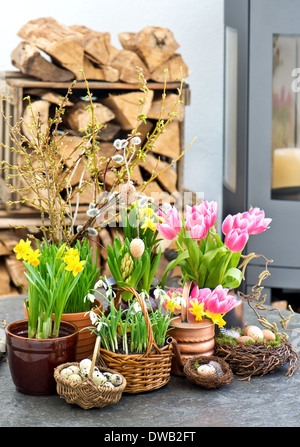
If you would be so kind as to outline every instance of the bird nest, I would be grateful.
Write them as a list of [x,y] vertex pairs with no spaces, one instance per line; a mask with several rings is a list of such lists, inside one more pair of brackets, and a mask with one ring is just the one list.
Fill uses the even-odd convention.
[[[218,388],[231,382],[233,378],[233,374],[231,369],[224,359],[219,358],[215,356],[193,356],[186,361],[184,367],[184,372],[188,380],[203,388],[208,389]],[[215,372],[207,374],[198,372],[197,369],[199,366],[213,364],[218,367],[215,368]]]
[[289,364],[287,373],[286,375],[290,377],[295,371],[298,359],[298,356],[291,344],[284,340],[277,346],[258,342],[253,344],[241,343],[234,344],[223,342],[221,338],[216,338],[215,354],[225,360],[229,365],[234,373],[238,375],[242,375],[249,380],[252,376],[257,375],[263,376],[268,373],[274,372],[284,365]]

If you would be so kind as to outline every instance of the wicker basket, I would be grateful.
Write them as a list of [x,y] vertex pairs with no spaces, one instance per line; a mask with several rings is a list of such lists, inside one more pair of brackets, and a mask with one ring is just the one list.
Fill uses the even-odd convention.
[[[224,359],[219,358],[215,356],[194,356],[186,361],[184,368],[184,372],[188,380],[203,388],[208,389],[218,388],[222,386],[230,384],[233,378],[233,374],[231,369]],[[200,365],[204,365],[209,363],[210,361],[214,361],[218,363],[222,370],[222,375],[212,374],[207,375],[203,375],[198,373],[194,366],[196,362]]]
[[112,369],[116,370],[126,378],[126,382],[125,393],[138,393],[155,390],[162,387],[168,383],[170,379],[171,365],[173,352],[171,342],[162,348],[158,348],[155,342],[147,309],[145,305],[144,301],[134,289],[130,287],[124,287],[118,290],[114,302],[115,308],[119,305],[122,292],[126,290],[132,293],[137,299],[142,309],[146,321],[148,336],[148,344],[146,352],[142,354],[134,354],[128,355],[116,353],[101,348],[99,358],[101,362],[96,362],[97,366],[101,366],[105,365]]
[[218,340],[216,340],[216,347],[215,354],[223,359],[228,363],[235,374],[246,376],[245,379],[250,380],[251,376],[258,375],[262,376],[268,373],[276,371],[282,366],[289,363],[288,371],[286,375],[291,376],[295,370],[298,359],[298,355],[293,348],[292,345],[285,341],[282,341],[280,346],[274,346],[263,344],[252,344],[254,345],[240,343],[236,345],[232,345],[227,343],[222,343]]
[[[100,337],[97,337],[93,354],[89,377],[87,379],[80,383],[71,382],[60,375],[61,370],[72,365],[79,366],[78,362],[62,364],[55,368],[54,375],[57,385],[57,393],[69,403],[77,405],[84,409],[89,409],[94,407],[101,408],[108,406],[108,405],[117,403],[121,398],[126,385],[126,379],[121,375],[123,380],[121,385],[113,388],[105,386],[97,386],[91,377],[95,365],[99,350],[100,344]],[[103,367],[99,367],[100,372],[104,372],[117,373],[117,371]]]

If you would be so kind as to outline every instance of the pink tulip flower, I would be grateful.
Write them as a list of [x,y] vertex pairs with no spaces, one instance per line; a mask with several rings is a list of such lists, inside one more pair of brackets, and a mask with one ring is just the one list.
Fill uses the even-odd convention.
[[180,216],[176,208],[172,207],[168,213],[167,215],[163,213],[159,210],[158,215],[163,218],[164,222],[160,222],[158,223],[156,228],[159,232],[165,239],[170,240],[174,239],[177,235],[177,233],[180,233],[181,227],[181,223]]
[[226,314],[236,306],[237,301],[233,295],[228,295],[228,289],[225,289],[220,285],[213,290],[207,298],[205,302],[206,310],[213,314]]
[[192,207],[188,206],[186,208],[186,213],[185,217],[186,225],[186,229],[189,229],[190,235],[193,239],[199,240],[206,237],[208,230],[214,226],[217,216],[217,202],[212,202],[205,201],[200,204]]
[[225,241],[224,241],[227,248],[233,252],[241,252],[244,248],[248,240],[249,236],[247,230],[248,229],[243,229],[238,228],[230,230],[225,237]]
[[266,219],[264,211],[256,207],[248,211],[243,213],[239,213],[233,216],[229,215],[225,218],[222,224],[222,232],[226,235],[232,230],[238,228],[242,230],[247,230],[248,235],[253,234],[257,234],[262,232],[269,228],[269,224],[271,223],[272,219]]

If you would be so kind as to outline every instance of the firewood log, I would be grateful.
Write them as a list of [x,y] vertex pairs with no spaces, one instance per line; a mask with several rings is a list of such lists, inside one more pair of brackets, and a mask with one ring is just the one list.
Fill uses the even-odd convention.
[[161,133],[157,138],[156,143],[152,151],[157,154],[168,158],[175,159],[180,155],[180,136],[179,121],[174,121],[169,123],[166,131]]
[[111,61],[111,66],[119,71],[119,79],[124,82],[129,83],[138,84],[138,74],[137,67],[142,69],[145,80],[148,80],[150,76],[149,70],[138,55],[135,52],[125,49],[118,52],[117,56]]
[[[91,121],[91,112],[86,108],[89,104],[85,101],[78,101],[73,107],[66,109],[63,121],[66,126],[72,129],[78,130],[85,129]],[[93,107],[94,105],[95,116],[99,124],[104,124],[111,120],[115,118],[115,116],[111,109],[102,104],[94,102]]]
[[119,71],[115,68],[111,66],[102,66],[98,65],[94,62],[88,56],[84,56],[84,73],[86,77],[86,79],[91,80],[103,81],[112,82],[117,82],[119,79]]
[[154,71],[173,55],[179,47],[179,45],[174,38],[173,33],[167,28],[153,26],[149,26],[135,34],[135,38],[136,52],[146,64],[151,73]]
[[[167,120],[172,112],[176,103],[177,98],[178,98],[177,94],[173,93],[166,93],[166,97],[165,95],[163,110],[161,110],[162,106],[162,100],[160,94],[156,94],[153,99],[150,110],[147,115],[148,118],[158,120],[160,115],[162,119]],[[184,118],[184,103],[179,103],[176,108],[176,115],[178,116],[173,117],[173,120],[177,120],[182,121]]]
[[[131,130],[135,128],[137,124],[137,115],[139,112],[139,99],[142,97],[141,92],[137,92],[133,91],[128,93],[120,94],[111,94],[106,98],[102,99],[101,102],[108,107],[114,112],[116,121],[120,124],[123,130]],[[153,91],[150,90],[147,97],[143,107],[143,113],[147,115],[150,109],[152,101],[153,95]]]
[[60,67],[49,61],[44,58],[36,47],[26,42],[21,42],[13,51],[11,55],[11,61],[14,66],[19,69],[23,73],[35,77],[44,81],[59,82],[66,82],[74,79],[74,74],[70,71]]
[[52,59],[60,64],[75,75],[76,79],[82,79],[83,77],[81,71],[83,67],[84,48],[83,47],[83,35],[60,23],[50,16],[45,18],[39,18],[28,22],[18,31],[18,36],[25,41],[34,45],[52,57]]
[[[167,61],[163,62],[161,65],[151,72],[150,77],[151,80],[162,83],[166,78],[166,82],[174,82],[178,81],[181,77],[185,78],[190,75],[190,71],[188,67],[180,54],[176,53],[170,57]],[[165,75],[165,70],[167,71]]]
[[[22,129],[23,133],[31,142],[34,137],[31,134],[30,128],[34,121],[32,114],[35,118],[35,120],[39,119],[41,132],[44,133],[48,125],[49,113],[50,102],[45,100],[37,100],[35,101],[31,101],[31,107],[26,107],[23,112],[23,116]],[[33,135],[35,135],[35,131],[33,128]]]
[[[173,167],[169,167],[168,169],[160,173],[156,180],[162,187],[163,189],[171,194],[177,190],[177,176],[176,171]],[[150,153],[147,154],[146,162],[140,164],[141,167],[151,174],[154,173],[158,173],[162,171],[168,167],[170,163],[163,161],[159,160],[159,159]]]
[[95,31],[85,26],[81,25],[71,25],[70,29],[83,35],[83,39],[84,51],[88,56],[91,60],[98,64],[105,66],[109,66],[111,61],[115,58],[119,51],[118,49],[114,47],[111,43],[111,36],[109,32],[103,32]]

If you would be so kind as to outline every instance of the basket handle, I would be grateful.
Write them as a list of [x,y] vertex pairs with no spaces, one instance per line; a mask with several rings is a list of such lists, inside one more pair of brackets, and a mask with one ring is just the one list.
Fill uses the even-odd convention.
[[126,291],[132,293],[136,298],[141,308],[144,315],[147,328],[148,344],[147,349],[145,355],[149,354],[153,346],[154,346],[157,351],[161,352],[159,348],[157,346],[155,342],[152,329],[151,324],[148,313],[145,303],[146,302],[142,299],[137,291],[131,287],[127,286],[123,286],[123,287],[118,289],[116,295],[114,299],[114,305],[116,309],[120,303],[121,295],[123,291]]
[[97,357],[98,354],[100,349],[101,337],[99,336],[97,336],[95,343],[93,354],[92,361],[89,374],[89,378],[91,378],[93,374],[94,369]]
[[181,322],[188,322],[188,316],[187,318],[188,312],[188,300],[191,286],[192,282],[190,281],[186,281],[183,288],[183,300],[184,302],[181,309]]

